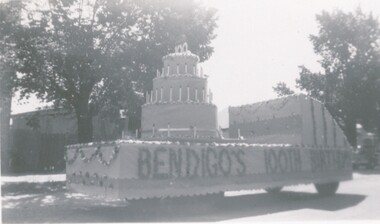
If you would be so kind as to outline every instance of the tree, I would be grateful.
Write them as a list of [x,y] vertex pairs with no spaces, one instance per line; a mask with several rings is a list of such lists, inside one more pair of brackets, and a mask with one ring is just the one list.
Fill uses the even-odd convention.
[[284,82],[279,82],[274,88],[273,86],[273,90],[276,92],[277,96],[281,97],[282,96],[286,96],[294,94],[295,92],[288,87]]
[[10,171],[10,157],[9,134],[12,96],[14,89],[14,82],[16,78],[16,71],[15,67],[17,63],[15,59],[16,52],[14,38],[15,31],[18,29],[20,21],[20,16],[21,2],[10,1],[8,2],[0,3],[0,134],[1,162],[2,166],[1,167],[2,173]]
[[21,62],[18,71],[22,74],[18,78],[17,84],[20,88],[23,97],[33,93],[45,101],[54,102],[56,106],[65,106],[73,109],[76,114],[78,126],[78,138],[80,142],[87,142],[92,140],[92,118],[96,113],[111,114],[117,114],[120,107],[132,107],[131,113],[136,113],[138,106],[142,101],[143,94],[151,85],[150,81],[155,74],[156,69],[161,69],[161,57],[172,49],[174,41],[182,35],[186,35],[192,50],[199,54],[203,61],[209,58],[213,51],[209,45],[214,36],[213,31],[216,26],[215,11],[198,5],[192,0],[181,1],[165,0],[144,1],[132,0],[117,1],[109,0],[73,0],[67,1],[49,0],[48,8],[37,5],[37,10],[29,10],[33,7],[26,8],[28,21],[21,31],[17,33],[18,58]]
[[309,36],[313,44],[315,53],[321,57],[320,62],[323,72],[313,73],[304,66],[300,66],[300,76],[297,80],[297,86],[302,90],[306,91],[309,95],[318,99],[325,103],[326,107],[342,127],[350,143],[356,147],[356,123],[360,123],[364,126],[366,130],[377,131],[380,135],[380,90],[378,86],[380,78],[380,29],[378,20],[371,14],[364,14],[359,8],[353,13],[347,13],[337,10],[331,13],[323,12],[316,17],[319,27],[319,34]]

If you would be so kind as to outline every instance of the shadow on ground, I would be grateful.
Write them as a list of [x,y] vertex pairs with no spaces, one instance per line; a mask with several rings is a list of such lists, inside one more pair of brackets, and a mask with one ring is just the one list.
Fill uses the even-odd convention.
[[354,206],[364,200],[365,196],[361,195],[352,195],[338,194],[334,197],[327,198],[323,198],[315,194],[307,193],[284,192],[274,195],[263,193],[259,194],[220,198],[210,196],[202,198],[185,198],[165,200],[158,200],[154,202],[149,201],[130,205],[129,209],[117,211],[110,209],[96,208],[88,213],[94,215],[99,212],[104,212],[103,214],[110,212],[110,216],[117,215],[120,211],[124,211],[123,217],[113,219],[114,222],[121,221],[145,222],[162,221],[170,222],[189,221],[205,222],[210,221],[217,221],[256,216],[281,212],[308,208],[313,209],[334,211]]
[[319,210],[336,211],[357,205],[365,199],[366,195],[346,194],[338,194],[332,197],[322,197],[313,193],[290,192],[286,191],[276,194],[259,193],[250,195],[231,197],[222,197],[218,195],[198,197],[147,200],[127,202],[123,200],[108,201],[103,199],[74,194],[67,191],[63,182],[41,184],[31,183],[6,184],[2,186],[3,222],[122,222],[200,222],[227,220],[239,218],[250,217],[308,208]]

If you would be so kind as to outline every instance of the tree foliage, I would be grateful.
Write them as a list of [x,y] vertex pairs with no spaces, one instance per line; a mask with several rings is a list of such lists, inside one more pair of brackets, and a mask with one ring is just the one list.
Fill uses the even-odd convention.
[[105,114],[111,117],[117,117],[119,109],[128,108],[129,114],[138,117],[138,108],[141,104],[144,92],[152,87],[151,80],[162,65],[161,57],[174,48],[174,43],[183,35],[187,36],[190,49],[201,56],[201,60],[207,60],[214,50],[209,46],[211,41],[215,36],[213,32],[216,25],[215,11],[201,6],[192,0],[179,1],[169,0],[126,0],[122,1],[106,0],[49,0],[47,6],[26,6],[27,19],[21,32],[17,33],[18,58],[20,62],[18,70],[21,74],[18,78],[18,85],[21,89],[22,96],[36,94],[39,98],[49,102],[53,102],[58,106],[66,106],[74,109],[78,122],[78,136],[80,142],[92,141],[92,117],[96,114]]
[[20,10],[22,2],[16,2],[0,3],[0,137],[1,159],[1,169],[2,173],[10,172],[10,151],[9,136],[11,108],[11,100],[14,89],[14,82],[16,78],[15,65],[17,64],[15,47],[14,35],[20,21]]
[[351,12],[347,13],[337,10],[331,13],[327,12],[323,12],[316,17],[319,27],[319,33],[316,35],[311,35],[310,39],[313,44],[315,53],[321,57],[319,62],[324,71],[315,73],[303,66],[300,66],[300,77],[296,80],[298,88],[305,91],[311,96],[321,100],[343,128],[351,144],[356,146],[356,123],[361,123],[368,131],[377,131],[380,135],[380,32],[379,21],[370,14],[365,14],[359,8],[353,13]]
[[1,3],[0,6],[0,98],[7,98],[12,95],[12,90],[14,86],[15,77],[15,67],[17,63],[16,57],[15,42],[15,36],[14,36],[17,31],[21,19],[20,14],[21,7],[22,3],[17,1],[18,2]]
[[280,82],[274,87],[273,88],[273,89],[277,95],[277,96],[281,97],[282,96],[286,96],[294,94],[295,92],[289,88],[286,84],[287,83],[281,82]]

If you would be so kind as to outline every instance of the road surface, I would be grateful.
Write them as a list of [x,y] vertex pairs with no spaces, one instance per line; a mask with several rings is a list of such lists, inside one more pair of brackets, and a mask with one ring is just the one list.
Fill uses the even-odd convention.
[[235,222],[263,222],[270,221],[281,222],[286,221],[293,222],[316,221],[320,222],[329,221],[360,221],[367,220],[375,222],[380,221],[380,168],[373,171],[359,171],[354,173],[354,180],[341,183],[338,194],[332,197],[319,197],[312,185],[286,187],[280,194],[268,194],[262,191],[227,192],[223,198],[215,197],[168,199],[149,201],[127,202],[123,200],[109,200],[68,192],[62,181],[37,183],[13,182],[2,182],[2,221],[6,223],[19,222],[109,222],[187,222],[191,221],[202,222],[216,221]]

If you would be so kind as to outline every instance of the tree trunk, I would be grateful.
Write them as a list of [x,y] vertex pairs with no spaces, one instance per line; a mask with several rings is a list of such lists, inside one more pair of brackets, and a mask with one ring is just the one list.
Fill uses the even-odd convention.
[[87,115],[82,114],[80,117],[77,117],[78,131],[78,139],[79,143],[84,143],[91,142],[92,140],[92,117],[87,114]]
[[1,174],[9,174],[12,170],[12,161],[10,141],[9,142],[10,136],[10,123],[11,113],[12,95],[12,91],[11,76],[15,74],[13,70],[5,65],[0,66],[1,69],[0,74],[2,77],[0,77],[0,137],[1,159]]
[[90,112],[88,104],[88,98],[85,97],[85,99],[82,99],[78,105],[75,107],[76,111],[78,130],[78,139],[79,143],[85,143],[90,142],[92,141],[93,131],[92,119],[92,115]]
[[11,106],[12,99],[11,95],[11,91],[10,94],[6,96],[2,94],[1,93],[0,100],[0,119],[1,123],[0,128],[0,137],[1,159],[1,174],[9,174],[11,171],[11,149],[9,140],[10,136],[10,128]]

